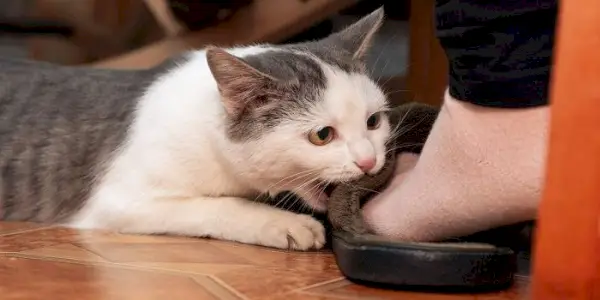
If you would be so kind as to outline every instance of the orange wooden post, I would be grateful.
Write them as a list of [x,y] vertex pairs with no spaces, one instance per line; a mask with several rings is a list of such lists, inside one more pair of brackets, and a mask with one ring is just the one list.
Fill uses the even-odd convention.
[[560,5],[551,94],[551,126],[545,191],[540,210],[533,269],[532,295],[534,300],[577,300],[600,299],[600,88],[600,0],[581,0],[577,1],[560,1]]
[[435,4],[435,0],[412,0],[410,4],[411,8],[409,24],[410,28],[409,59],[408,81],[407,79],[408,88],[414,95],[414,100],[425,103],[438,106],[442,104],[444,92],[448,84],[448,63],[444,52],[435,34],[434,10]]

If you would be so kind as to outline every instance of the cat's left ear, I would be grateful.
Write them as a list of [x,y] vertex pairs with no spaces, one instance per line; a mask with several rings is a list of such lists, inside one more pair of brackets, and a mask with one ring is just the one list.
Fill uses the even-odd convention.
[[383,7],[381,7],[347,27],[341,31],[333,34],[324,40],[325,43],[334,43],[336,46],[341,47],[352,54],[352,59],[359,61],[363,61],[373,43],[374,37],[375,35],[382,25],[385,17]]
[[277,80],[266,74],[251,66],[240,58],[228,53],[223,49],[212,46],[206,47],[206,55],[209,68],[217,84],[222,97],[223,104],[228,114],[233,117],[239,116],[248,106],[260,104],[256,101],[261,101],[259,91],[266,89],[264,88]]

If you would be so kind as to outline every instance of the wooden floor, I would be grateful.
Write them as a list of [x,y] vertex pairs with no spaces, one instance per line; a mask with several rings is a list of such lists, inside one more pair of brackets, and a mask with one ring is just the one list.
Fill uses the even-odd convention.
[[461,294],[445,295],[382,290],[355,285],[344,279],[337,268],[332,255],[328,252],[305,253],[281,251],[220,241],[175,237],[143,236],[132,236],[92,231],[78,231],[56,227],[44,227],[27,223],[0,223],[0,298],[4,300],[23,299],[31,300],[40,299],[161,299],[183,300],[214,299],[366,299],[465,300],[469,299],[486,300],[526,299],[529,280],[524,277],[517,278],[516,285],[508,291],[477,295]]

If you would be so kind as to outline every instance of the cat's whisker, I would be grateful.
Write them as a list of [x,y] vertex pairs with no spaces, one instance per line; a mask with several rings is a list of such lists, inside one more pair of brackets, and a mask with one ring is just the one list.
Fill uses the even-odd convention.
[[400,136],[399,133],[402,128],[402,130],[405,129],[401,126],[402,124],[405,120],[407,116],[410,111],[410,108],[402,117],[393,129],[389,139],[387,140],[389,141],[393,141],[398,137]]
[[404,92],[408,92],[411,90],[405,89],[396,89],[398,90],[387,91],[385,92],[385,96],[388,97],[398,93]]
[[293,193],[288,193],[273,206],[276,208],[278,208],[280,204],[281,205],[280,209],[285,209],[286,207],[287,202],[293,197],[297,195],[291,194]]
[[[304,202],[300,196],[294,193],[289,193],[283,202],[282,207],[280,208],[285,209],[293,208],[299,200],[301,204],[302,203]],[[290,204],[289,202],[292,198],[293,200]]]
[[317,168],[314,169],[304,170],[290,175],[285,177],[281,179],[275,183],[269,186],[267,189],[270,189],[287,180],[294,180],[299,178],[297,177],[302,177],[303,175],[310,174],[318,170]]
[[[302,198],[298,195],[297,194],[292,192],[288,192],[284,197],[277,202],[274,206],[276,208],[284,209],[285,210],[290,208],[298,202],[296,201],[302,200]],[[293,200],[293,203],[289,203],[290,200]]]
[[410,127],[406,127],[401,131],[394,132],[390,137],[386,143],[386,145],[389,145],[391,143],[392,143],[398,138],[404,134],[411,131],[414,127],[419,125],[419,123],[423,122],[424,119],[421,120],[412,126]]
[[289,202],[290,199],[295,198],[297,199],[300,198],[298,195],[290,191],[291,192],[287,192],[285,196],[278,201],[274,206],[274,207],[278,208],[285,209],[290,206],[288,202]]
[[[297,180],[301,180],[305,178],[314,175],[312,174],[305,174],[302,176],[296,177],[296,178],[290,181],[291,182]],[[290,182],[286,182],[281,185],[286,185]],[[277,187],[272,187],[272,189],[275,188]],[[289,190],[293,189],[294,188],[290,188]],[[287,188],[286,190],[288,190]]]
[[[357,189],[373,193],[379,194],[382,192],[375,190],[366,188],[358,186],[352,185],[354,186],[351,186],[353,188],[357,188]],[[350,187],[350,186],[350,185],[345,183],[342,185],[346,186]]]
[[422,123],[422,122],[426,120],[427,118],[424,117],[422,118],[417,122],[414,124],[409,128],[408,128],[404,130],[409,131],[411,130]]
[[[383,87],[395,77],[393,76],[389,76],[387,80],[382,84],[379,86]],[[389,58],[388,60],[383,67],[382,70],[386,70],[384,69],[388,67],[387,66],[391,60]],[[387,94],[386,97],[388,96]]]
[[[386,62],[381,70],[382,74],[383,74],[389,63],[390,63],[391,59],[387,59]],[[388,76],[388,77],[384,83],[379,85],[382,87],[384,86],[393,78],[395,77],[393,76]]]
[[[315,189],[319,189],[320,191],[318,195],[319,198],[325,191],[327,185],[331,184],[331,181],[327,180],[322,186],[319,185],[312,187],[310,191],[308,192],[312,192],[314,188]],[[314,216],[315,210],[313,207],[308,205],[304,202],[302,202],[301,205],[302,208],[306,207],[310,210],[311,214],[311,216]]]
[[291,208],[293,208],[299,201],[301,205],[300,209],[302,208],[302,204],[305,202],[300,198],[302,197],[295,196],[297,197],[293,197],[293,202],[288,206]]
[[[320,179],[317,177],[316,177],[306,181],[302,184],[292,190],[297,191],[302,189],[306,186]],[[281,202],[283,206],[284,205],[285,205],[288,200],[294,195],[290,194],[288,194],[288,195],[278,202],[278,203]],[[298,198],[301,198],[297,195],[295,195]],[[274,207],[278,207],[277,203],[276,206]],[[296,200],[297,201],[299,199],[296,199]]]
[[414,108],[410,107],[408,108],[410,109],[406,110],[406,111],[402,117],[399,121],[397,125],[397,128],[400,128],[412,110]]
[[415,142],[413,143],[406,143],[398,144],[394,147],[393,148],[397,149],[405,147],[418,146],[422,146],[426,143],[419,142]]
[[[395,32],[395,34],[388,38],[378,55],[373,65],[373,69],[371,70],[375,70],[377,69],[377,65],[379,61],[379,60],[382,56],[383,53],[388,46],[389,46],[390,42],[396,38],[397,34]],[[385,69],[385,66],[382,70],[381,68],[382,74]],[[382,78],[380,77],[375,81],[380,82],[378,81]],[[373,74],[371,71],[371,76],[373,76]]]
[[423,146],[425,144],[423,143],[406,143],[404,144],[398,145],[394,147],[387,149],[385,153],[386,154],[397,151],[398,150],[404,148],[419,146]]
[[319,199],[323,193],[324,193],[327,186],[327,185],[331,184],[331,181],[328,180],[321,186],[314,187],[321,190],[320,191],[318,195]]
[[[266,189],[269,190],[279,187],[276,185],[278,185],[282,186],[290,183],[296,180],[299,180],[309,176],[314,175],[314,173],[320,170],[319,168],[315,168],[315,169],[304,170],[288,176],[281,179],[277,182],[271,185]],[[254,199],[257,200],[260,195]]]
[[[386,79],[385,83],[381,83],[383,77],[384,79],[384,72],[386,68],[390,61],[389,57],[385,62],[383,68],[380,69],[380,74],[375,81],[379,87],[380,86],[382,89],[384,85],[386,83],[388,82],[390,78],[389,77],[387,78]],[[373,72],[371,72],[371,76],[373,77],[374,76]],[[373,68],[373,71],[377,69]]]
[[[408,63],[410,64],[408,64],[402,69],[397,73],[404,73],[407,69],[408,71],[409,67],[413,64]],[[385,81],[387,82],[385,82],[381,85],[379,86],[385,86],[389,81],[390,80],[395,77],[391,76]],[[385,69],[387,66],[387,64],[385,64],[383,69]],[[388,61],[389,63],[389,60]]]
[[[300,197],[291,193],[290,193],[278,201],[275,205],[275,207],[277,207],[281,204],[283,208],[291,198],[295,196],[296,198],[292,204],[292,207],[299,199],[300,201]],[[294,188],[292,190],[297,191],[303,189],[305,186],[315,182],[319,180],[318,176],[313,178],[306,181]],[[314,174],[313,173],[305,174],[299,177],[304,178]]]
[[295,188],[295,190],[300,190],[306,187],[306,186],[311,184],[319,180],[319,179],[320,178],[317,177],[313,178],[309,180],[308,180],[302,184]]
[[395,128],[388,141],[388,142],[396,139],[406,132],[409,132],[424,121],[426,120],[426,118],[422,118],[417,122],[411,126],[409,127],[401,127],[401,126],[405,119],[406,115],[406,113],[402,120],[398,123],[397,130]]

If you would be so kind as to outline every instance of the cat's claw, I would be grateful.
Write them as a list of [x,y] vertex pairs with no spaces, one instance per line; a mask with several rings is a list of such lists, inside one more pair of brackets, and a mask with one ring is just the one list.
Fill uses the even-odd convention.
[[299,214],[286,215],[266,223],[264,229],[261,234],[260,241],[261,245],[283,249],[303,250],[318,249],[323,247],[325,243],[325,229],[322,224],[310,216]]

